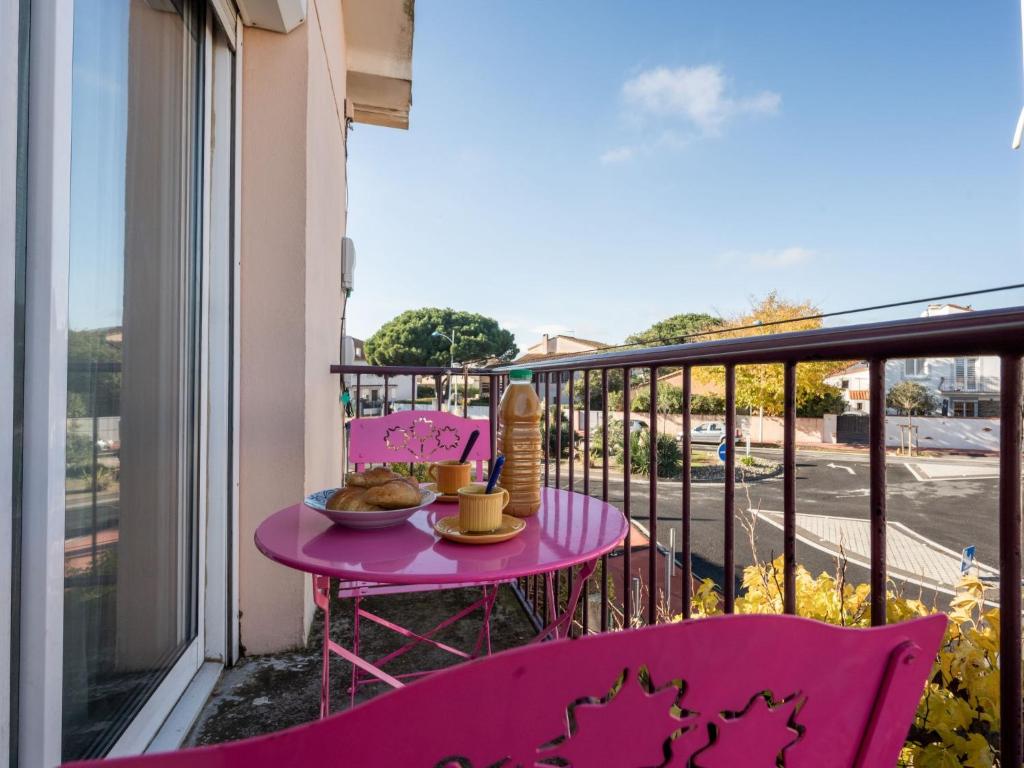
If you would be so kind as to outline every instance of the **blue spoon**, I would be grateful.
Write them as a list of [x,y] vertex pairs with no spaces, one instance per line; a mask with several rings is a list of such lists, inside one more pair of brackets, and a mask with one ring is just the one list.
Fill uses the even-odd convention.
[[485,491],[486,494],[490,494],[493,490],[499,478],[505,459],[504,455],[499,455],[494,463],[494,464],[490,473]]

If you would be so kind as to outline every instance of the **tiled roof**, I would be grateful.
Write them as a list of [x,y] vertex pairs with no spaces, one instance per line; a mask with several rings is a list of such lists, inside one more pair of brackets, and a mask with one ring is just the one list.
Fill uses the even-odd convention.
[[868,365],[863,361],[859,361],[835,370],[827,375],[828,378],[842,374],[863,372],[869,370]]
[[588,354],[591,352],[600,350],[577,350],[573,351],[552,354],[538,353],[527,353],[512,361],[512,364],[521,364],[539,360],[549,360],[579,356]]

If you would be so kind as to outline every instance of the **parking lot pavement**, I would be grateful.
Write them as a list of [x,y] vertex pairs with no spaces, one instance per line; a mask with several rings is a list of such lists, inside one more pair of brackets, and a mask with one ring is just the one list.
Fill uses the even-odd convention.
[[[887,463],[887,510],[890,577],[903,592],[945,604],[953,559],[959,567],[959,553],[968,545],[976,545],[978,562],[994,565],[998,560],[997,501],[997,463],[989,458],[956,457],[903,459],[891,456]],[[797,452],[797,509],[803,530],[797,545],[797,560],[813,573],[836,573],[840,540],[847,559],[846,580],[855,583],[869,581],[868,560],[863,542],[869,517],[869,468],[866,455],[815,450]],[[783,509],[782,477],[737,485],[735,518],[735,577],[738,588],[743,568],[756,560],[765,560],[782,554],[782,533],[769,514]],[[695,574],[723,583],[723,485],[695,483],[691,487],[691,544]],[[681,482],[664,480],[659,482],[657,502],[657,539],[667,547],[672,527],[681,541]],[[632,518],[645,523],[649,516],[648,479],[635,477],[630,484],[630,513]],[[623,507],[623,484],[621,470],[612,470],[609,486],[610,502]],[[600,495],[600,470],[591,470],[591,494]],[[781,451],[754,449],[754,454],[778,460]],[[576,467],[576,488],[582,491],[581,468]],[[751,516],[748,509],[765,513]],[[846,540],[862,542],[847,546]],[[938,595],[933,588],[944,588]]]
[[[952,595],[961,576],[961,553],[946,548],[899,523],[888,523],[886,542],[888,575],[891,579]],[[851,562],[866,569],[870,568],[870,522],[866,520],[817,515],[796,514],[798,540],[834,558],[845,557]],[[781,531],[783,526],[783,512],[759,510],[757,515]],[[977,572],[982,578],[995,580],[998,574],[996,569],[983,563],[976,563]]]

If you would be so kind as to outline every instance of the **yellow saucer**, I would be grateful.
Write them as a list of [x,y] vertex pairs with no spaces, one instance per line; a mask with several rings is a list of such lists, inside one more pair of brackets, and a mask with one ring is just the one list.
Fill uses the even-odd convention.
[[502,525],[494,531],[480,532],[466,532],[460,528],[458,515],[440,518],[434,525],[435,531],[443,538],[460,543],[475,544],[489,544],[502,542],[511,539],[523,531],[526,526],[525,520],[508,515],[502,515]]
[[437,494],[436,501],[446,503],[458,503],[459,499],[458,494],[442,494],[438,489],[436,483],[425,483],[420,486],[429,491]]

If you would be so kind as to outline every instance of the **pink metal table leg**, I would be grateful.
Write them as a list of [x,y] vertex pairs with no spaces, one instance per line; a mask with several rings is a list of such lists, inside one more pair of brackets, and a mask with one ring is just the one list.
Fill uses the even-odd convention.
[[[395,687],[403,686],[399,678],[420,676],[429,672],[416,672],[395,676],[383,672],[381,666],[424,642],[464,659],[476,658],[480,653],[481,647],[486,643],[487,653],[491,654],[491,641],[489,623],[500,584],[482,584],[483,597],[423,634],[416,633],[363,609],[361,605],[362,596],[357,593],[352,596],[354,601],[353,630],[353,647],[351,651],[330,640],[330,578],[313,575],[314,603],[324,611],[324,639],[322,657],[320,716],[325,717],[330,713],[330,654],[334,653],[351,662],[350,705],[354,706],[356,693],[359,685],[380,681]],[[359,656],[360,618],[366,618],[411,640],[404,645],[372,663]],[[484,610],[483,624],[472,653],[467,653],[433,639],[432,636],[480,607]],[[362,672],[366,672],[377,679],[364,681],[360,679]]]
[[313,575],[313,591],[315,605],[324,611],[324,639],[322,645],[322,660],[320,706],[320,718],[328,716],[330,706],[329,702],[330,688],[329,675],[330,649],[329,645],[330,635],[330,578]]
[[[360,607],[361,599],[359,595],[354,596],[353,629],[353,653],[358,657],[359,649],[359,640],[361,607]],[[350,707],[355,705],[355,698],[356,692],[359,682],[359,669],[357,665],[353,663],[351,669]]]
[[483,601],[484,614],[482,627],[470,658],[475,658],[479,655],[482,644],[486,643],[486,651],[487,655],[491,655],[491,642],[489,624],[492,611],[498,592],[499,585],[492,585],[490,588],[484,584],[483,589],[484,596]]
[[573,585],[573,588],[569,595],[566,607],[560,616],[556,615],[552,582],[556,580],[549,575],[547,579],[547,602],[550,616],[549,623],[531,642],[540,642],[552,634],[556,639],[568,634],[582,593],[597,565],[597,559],[582,564]]

